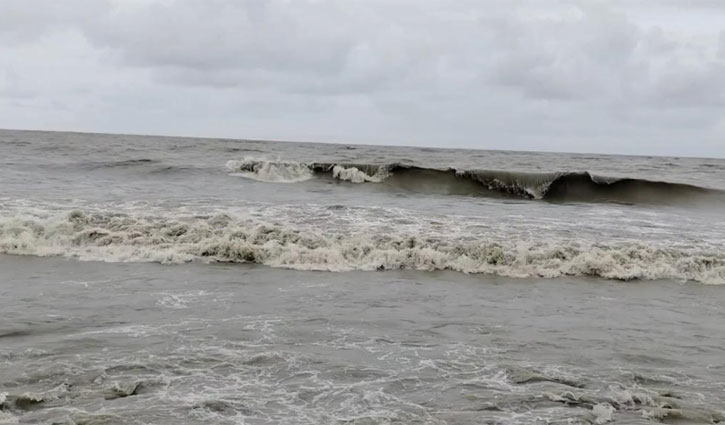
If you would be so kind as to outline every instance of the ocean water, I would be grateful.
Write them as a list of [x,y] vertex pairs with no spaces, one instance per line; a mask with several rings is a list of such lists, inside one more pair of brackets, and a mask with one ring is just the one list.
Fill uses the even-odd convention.
[[725,416],[725,160],[390,147],[0,130],[0,423],[105,423],[340,424],[719,423]]

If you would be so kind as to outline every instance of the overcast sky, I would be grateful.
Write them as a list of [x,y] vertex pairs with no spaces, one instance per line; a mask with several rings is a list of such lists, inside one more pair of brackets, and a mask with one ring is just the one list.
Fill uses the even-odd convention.
[[607,1],[417,0],[0,0],[0,128],[36,129],[477,148],[709,156],[725,156],[725,0],[611,0]]

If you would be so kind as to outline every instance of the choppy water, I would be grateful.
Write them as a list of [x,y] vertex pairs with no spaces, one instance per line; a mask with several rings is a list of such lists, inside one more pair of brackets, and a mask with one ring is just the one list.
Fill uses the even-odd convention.
[[722,422],[725,390],[723,304],[725,297],[725,160],[477,151],[9,131],[0,131],[0,254],[0,330],[0,423],[583,423]]

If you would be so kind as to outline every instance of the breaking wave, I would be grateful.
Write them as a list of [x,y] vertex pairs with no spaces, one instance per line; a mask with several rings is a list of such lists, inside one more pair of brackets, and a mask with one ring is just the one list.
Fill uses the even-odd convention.
[[384,180],[389,175],[386,171],[381,169],[372,175],[370,175],[354,166],[349,166],[349,167],[338,165],[334,165],[332,168],[332,176],[336,179],[348,181],[355,183],[372,182],[378,183]]
[[313,178],[313,171],[305,164],[292,161],[283,161],[259,160],[250,157],[246,157],[241,160],[232,160],[227,162],[227,168],[243,177],[266,182],[287,183],[292,183],[304,181]]
[[689,280],[714,284],[725,284],[725,253],[721,249],[671,245],[651,246],[635,241],[594,242],[581,240],[544,240],[535,242],[517,237],[436,233],[407,229],[382,229],[360,228],[331,230],[330,226],[308,228],[298,225],[247,217],[235,217],[225,214],[174,216],[143,216],[135,214],[76,210],[71,212],[17,213],[0,217],[0,253],[20,255],[61,256],[83,260],[117,262],[147,261],[165,263],[182,263],[191,261],[257,263],[275,267],[327,271],[410,269],[417,270],[449,270],[517,277],[595,276],[618,280],[651,279]]
[[427,168],[398,163],[380,164],[308,163],[291,161],[271,160],[246,157],[240,161],[228,161],[227,168],[241,176],[267,182],[299,182],[318,177],[326,177],[356,183],[380,183],[385,188],[425,193],[477,196],[511,197],[526,199],[540,199],[558,202],[579,202],[668,203],[695,201],[710,199],[725,200],[725,194],[721,191],[692,185],[635,178],[609,177],[594,175],[588,172],[527,173],[491,170],[468,170]]

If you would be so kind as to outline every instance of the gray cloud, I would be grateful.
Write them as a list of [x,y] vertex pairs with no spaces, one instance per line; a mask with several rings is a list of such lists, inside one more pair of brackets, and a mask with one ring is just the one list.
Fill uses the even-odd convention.
[[[683,6],[681,2],[554,0],[548,2],[447,0],[419,1],[253,0],[98,0],[40,1],[0,0],[0,102],[2,127],[16,127],[224,136],[476,147],[610,152],[725,155],[725,23],[725,9],[720,2],[700,1]],[[704,17],[700,26],[687,23],[693,17]]]
[[204,71],[237,68],[270,70],[305,71],[322,75],[333,72],[341,66],[350,43],[349,35],[329,23],[321,14],[325,9],[312,3],[250,1],[238,2],[210,0],[140,6],[121,3],[85,29],[88,38],[98,45],[118,50],[126,64],[137,66],[171,67]]
[[110,4],[107,0],[73,0],[69,2],[49,1],[30,2],[15,0],[1,0],[0,7],[0,41],[10,41],[18,43],[28,43],[36,41],[51,31],[87,24],[96,17],[106,12]]

